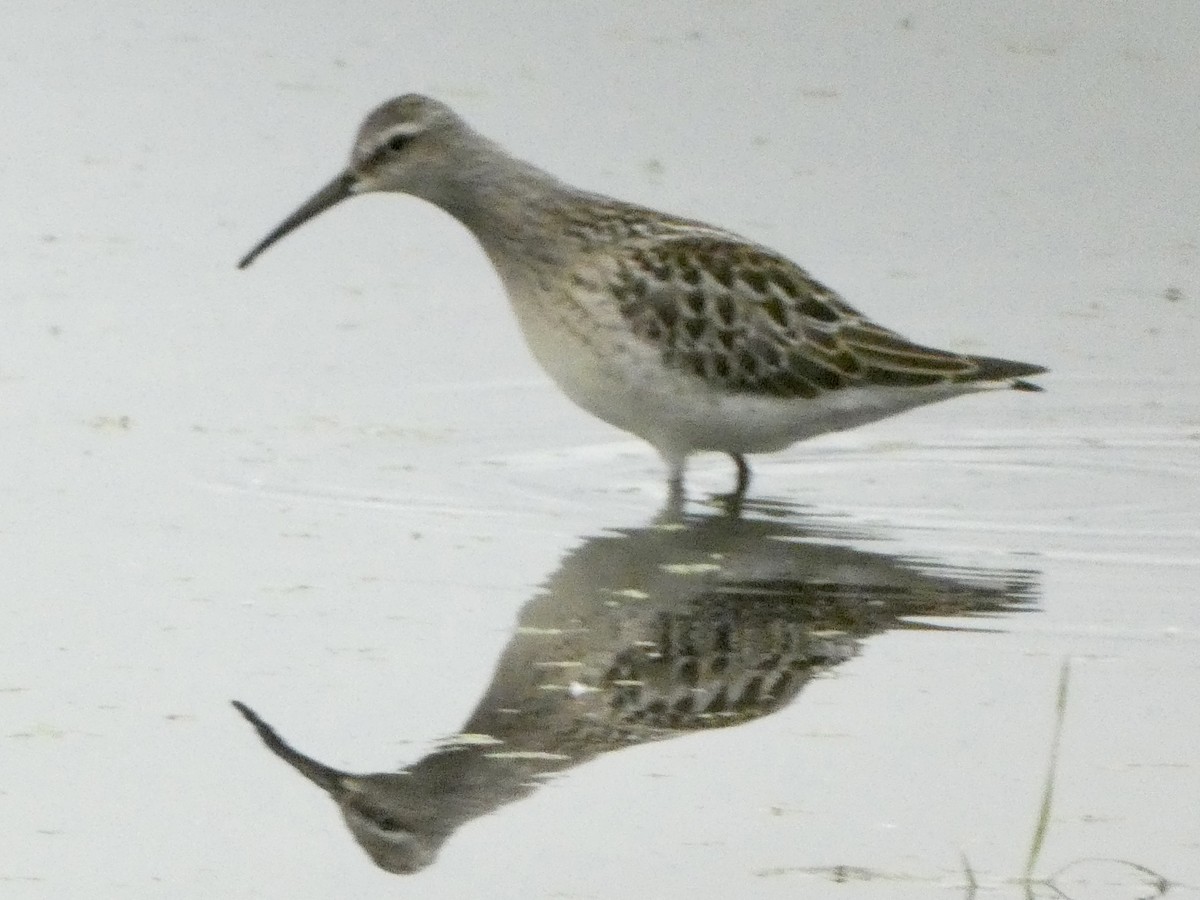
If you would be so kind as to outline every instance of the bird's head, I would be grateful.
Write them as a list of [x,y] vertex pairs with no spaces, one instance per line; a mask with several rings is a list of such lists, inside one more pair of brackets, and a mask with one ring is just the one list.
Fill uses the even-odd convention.
[[408,193],[442,206],[451,205],[454,186],[461,182],[463,169],[470,167],[475,156],[474,149],[484,142],[462,119],[443,103],[423,95],[409,94],[385,102],[370,113],[360,127],[346,168],[276,227],[239,262],[239,268],[245,268],[270,246],[301,225],[349,197],[375,191]]

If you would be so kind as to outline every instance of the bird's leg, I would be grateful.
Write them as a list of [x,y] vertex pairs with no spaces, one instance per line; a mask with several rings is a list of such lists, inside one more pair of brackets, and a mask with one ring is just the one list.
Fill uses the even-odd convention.
[[729,455],[737,467],[737,479],[735,488],[733,495],[739,499],[744,496],[749,486],[751,478],[751,470],[743,454],[730,452]]
[[681,512],[685,499],[684,482],[684,475],[686,463],[686,455],[669,453],[660,449],[660,454],[668,468],[668,495],[667,506]]
[[740,518],[742,506],[751,478],[750,468],[742,453],[726,452],[737,466],[737,478],[734,490],[728,493],[714,495],[713,500],[724,506],[726,514],[733,518]]
[[655,524],[661,525],[676,524],[682,521],[684,515],[685,497],[682,484],[672,481],[668,483],[668,493],[664,505],[655,520]]

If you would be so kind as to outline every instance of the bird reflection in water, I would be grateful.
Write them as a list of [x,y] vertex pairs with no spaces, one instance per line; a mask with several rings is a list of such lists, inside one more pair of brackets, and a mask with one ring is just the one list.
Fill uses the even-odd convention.
[[351,774],[326,766],[292,748],[248,706],[234,703],[273,752],[334,798],[355,838],[381,868],[407,874],[429,866],[443,843],[463,824],[532,793],[549,777],[609,751],[707,729],[734,726],[777,711],[791,702],[810,679],[856,655],[863,638],[893,629],[930,630],[953,628],[910,617],[982,617],[1033,608],[1035,572],[960,568],[817,541],[854,537],[824,520],[798,517],[793,509],[754,502],[737,514],[664,516],[652,526],[616,531],[589,539],[567,555],[541,591],[525,605],[487,691],[459,734],[399,773]]

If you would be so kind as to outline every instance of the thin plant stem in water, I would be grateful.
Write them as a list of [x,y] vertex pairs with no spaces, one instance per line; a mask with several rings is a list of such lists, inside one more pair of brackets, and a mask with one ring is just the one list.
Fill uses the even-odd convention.
[[1070,657],[1064,659],[1061,669],[1057,695],[1055,722],[1051,745],[1049,762],[1039,810],[1024,873],[1023,879],[1027,886],[1032,882],[1034,870],[1038,862],[1048,830],[1052,806],[1058,758],[1067,704],[1070,675]]

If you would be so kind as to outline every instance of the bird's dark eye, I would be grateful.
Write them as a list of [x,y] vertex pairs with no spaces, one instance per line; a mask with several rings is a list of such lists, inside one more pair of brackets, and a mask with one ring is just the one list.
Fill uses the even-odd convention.
[[411,135],[401,134],[396,134],[389,138],[386,145],[391,152],[398,152],[403,150],[411,140]]

